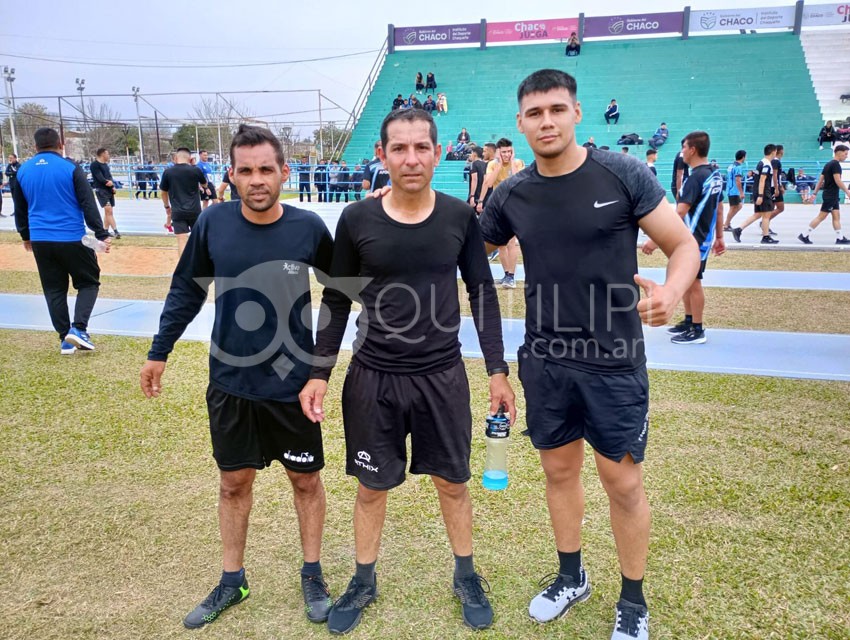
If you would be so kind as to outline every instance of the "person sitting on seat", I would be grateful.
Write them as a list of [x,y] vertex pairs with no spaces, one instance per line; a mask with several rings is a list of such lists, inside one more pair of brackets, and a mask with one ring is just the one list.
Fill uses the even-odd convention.
[[800,194],[802,202],[806,204],[810,204],[814,202],[815,198],[812,194],[812,189],[815,183],[815,178],[806,174],[803,168],[799,168],[795,178],[796,190]]
[[429,94],[426,100],[423,104],[422,108],[430,114],[437,109],[437,105],[432,96]]
[[615,124],[617,124],[620,116],[619,107],[618,107],[616,99],[612,99],[610,103],[605,112],[604,116],[607,124],[610,124],[613,118]]
[[402,94],[398,94],[396,98],[393,102],[392,105],[392,109],[393,111],[399,109],[403,105],[404,101]]
[[437,102],[437,108],[438,114],[448,113],[448,109],[447,98],[445,93],[438,93]]
[[436,90],[437,86],[434,74],[429,71],[426,76],[425,90]]
[[656,150],[665,143],[668,136],[669,132],[667,128],[666,123],[662,122],[659,127],[655,132],[650,139],[648,143],[651,148]]
[[831,147],[837,137],[831,120],[827,120],[825,126],[821,130],[818,137],[819,147],[822,151],[825,141]]

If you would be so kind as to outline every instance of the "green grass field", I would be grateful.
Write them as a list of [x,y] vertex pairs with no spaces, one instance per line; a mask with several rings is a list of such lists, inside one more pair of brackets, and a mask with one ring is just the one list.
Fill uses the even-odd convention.
[[[327,638],[327,630],[304,619],[297,577],[300,554],[290,489],[279,465],[258,475],[246,560],[252,596],[202,633],[183,630],[180,619],[211,589],[220,569],[216,513],[217,471],[211,457],[204,401],[207,372],[207,345],[181,342],[170,360],[162,398],[146,401],[138,389],[138,373],[148,346],[147,340],[99,336],[97,353],[60,357],[52,333],[0,331],[0,417],[3,518],[0,522],[0,562],[8,592],[0,612],[0,636],[7,638],[131,640],[141,638]],[[654,516],[646,586],[654,638],[846,638],[850,622],[850,559],[847,529],[850,512],[850,384],[652,371],[652,422],[645,474]],[[381,596],[352,637],[430,639],[486,637],[495,639],[608,638],[620,585],[605,499],[589,456],[585,470],[587,510],[583,547],[595,594],[563,619],[542,627],[530,622],[525,610],[540,577],[556,568],[539,462],[517,423],[510,452],[511,485],[506,492],[489,493],[480,488],[487,389],[481,361],[468,361],[476,417],[472,461],[477,565],[491,585],[496,618],[493,630],[476,634],[463,628],[450,588],[452,564],[435,494],[427,478],[414,477],[392,493],[378,572]],[[338,401],[345,362],[340,363],[332,381],[324,427],[328,505],[323,564],[335,596],[345,587],[353,567],[352,504],[356,484],[344,475],[342,428]]]

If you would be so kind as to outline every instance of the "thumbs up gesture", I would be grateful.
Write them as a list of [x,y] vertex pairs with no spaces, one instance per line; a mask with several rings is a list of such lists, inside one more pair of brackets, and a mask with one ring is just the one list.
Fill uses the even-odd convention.
[[675,310],[678,300],[664,286],[658,284],[652,280],[635,274],[634,279],[635,283],[640,286],[643,291],[642,299],[636,305],[642,322],[651,326],[661,326],[667,324]]

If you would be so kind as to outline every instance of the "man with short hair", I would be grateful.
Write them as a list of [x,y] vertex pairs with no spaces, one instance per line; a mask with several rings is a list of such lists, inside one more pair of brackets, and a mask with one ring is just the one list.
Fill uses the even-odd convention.
[[303,156],[301,162],[297,167],[299,190],[299,201],[303,203],[305,194],[306,195],[308,204],[311,200],[311,168],[308,156]]
[[730,205],[725,222],[723,231],[732,232],[731,222],[734,217],[743,207],[742,201],[745,196],[745,191],[746,169],[745,165],[746,157],[746,151],[742,149],[735,152],[735,162],[728,167],[726,185]]
[[609,105],[606,110],[604,115],[606,122],[609,126],[612,119],[613,119],[615,124],[618,124],[620,114],[616,99],[612,99]]
[[850,244],[850,239],[846,238],[841,229],[839,199],[841,190],[846,194],[845,203],[850,201],[850,192],[841,179],[842,171],[841,163],[847,160],[849,147],[844,144],[838,144],[833,148],[834,155],[833,159],[826,163],[812,193],[814,199],[823,187],[823,201],[819,213],[811,222],[806,232],[799,234],[797,239],[806,244],[812,244],[809,236],[828,215],[832,215],[832,224],[836,234],[835,244],[840,245]]
[[657,150],[653,149],[648,149],[646,152],[646,164],[652,173],[657,177],[657,170],[655,166],[657,159]]
[[[676,211],[682,218],[699,246],[701,263],[695,279],[683,296],[685,315],[684,320],[668,330],[673,344],[701,344],[706,342],[703,318],[705,303],[705,294],[701,283],[710,252],[721,256],[725,250],[725,242],[723,238],[723,216],[720,208],[723,188],[722,178],[716,166],[712,166],[707,159],[710,148],[710,137],[705,131],[693,131],[685,137],[682,149],[683,157],[690,169],[690,175],[683,186]],[[641,247],[644,254],[651,255],[658,246],[650,239]]]
[[392,106],[392,110],[397,110],[402,107],[405,101],[402,95],[403,94],[398,94],[396,98],[393,101]]
[[590,136],[586,142],[582,145],[583,147],[596,149],[597,145],[595,144],[594,137]]
[[[782,166],[781,159],[784,155],[784,146],[781,144],[777,144],[775,157],[771,160],[772,172],[772,179],[771,190],[774,203],[774,209],[770,215],[770,221],[783,212],[785,207],[784,196],[786,188],[782,181],[784,176]],[[776,236],[775,232],[769,229],[769,235]]]
[[649,146],[653,149],[656,149],[664,144],[668,138],[669,132],[665,122],[662,122],[648,142]]
[[[86,233],[86,226],[94,232],[96,239],[105,242],[105,251],[109,250],[111,238],[104,228],[84,171],[70,160],[61,156],[64,150],[58,131],[45,127],[37,130],[34,135],[36,155],[16,170],[17,184],[13,193],[16,227],[26,250],[33,253],[52,324],[60,339],[60,355],[72,355],[76,349],[87,351],[96,349],[86,329],[98,295],[100,270],[94,251],[83,245],[82,240]],[[70,320],[67,299],[70,278],[77,292],[73,325]]]
[[[7,158],[8,162],[4,172],[9,185],[10,195],[12,197],[14,206],[14,193],[18,186],[17,177],[17,172],[22,164],[18,161],[18,157],[14,153],[10,153]],[[9,215],[14,217],[14,208],[12,214]]]
[[202,188],[200,193],[201,197],[202,210],[205,210],[211,204],[215,204],[217,199],[217,191],[214,179],[214,173],[211,165],[208,160],[208,152],[203,149],[199,151],[199,160],[196,165],[203,173],[206,179],[206,186]]
[[760,160],[754,173],[752,196],[754,205],[754,213],[739,227],[732,229],[733,239],[740,244],[742,231],[754,222],[761,220],[762,239],[760,244],[775,244],[779,242],[770,235],[769,224],[774,207],[772,196],[773,172],[772,162],[776,154],[776,146],[768,143],[764,148],[764,158]]
[[[489,201],[480,222],[487,249],[518,236],[525,254],[526,336],[518,355],[519,373],[526,395],[528,428],[532,444],[538,449],[546,479],[546,493],[560,566],[556,578],[530,602],[529,615],[538,622],[553,621],[590,596],[590,583],[581,561],[581,528],[584,515],[584,494],[581,480],[585,440],[594,448],[596,468],[609,499],[610,519],[623,578],[612,640],[648,639],[648,612],[642,588],[649,542],[650,514],[641,471],[647,441],[649,394],[641,319],[655,327],[666,323],[698,271],[699,255],[693,238],[666,200],[665,191],[644,164],[634,158],[577,146],[574,130],[583,117],[573,77],[559,70],[545,69],[531,74],[519,85],[517,124],[535,155],[535,164],[508,179]],[[645,232],[669,258],[665,283],[660,285],[638,275],[635,247],[639,228]],[[640,301],[637,284],[647,295]]]
[[180,147],[174,154],[174,165],[165,169],[162,175],[160,186],[162,194],[162,200],[166,213],[166,227],[172,227],[177,239],[178,249],[178,256],[182,256],[190,233],[197,222],[202,211],[200,197],[200,189],[206,186],[206,177],[200,168],[191,164],[191,153],[188,148]]
[[481,195],[487,168],[487,164],[482,158],[483,152],[482,148],[476,145],[472,145],[469,158],[470,162],[468,203],[479,213],[479,204],[482,198]]
[[[367,198],[344,209],[337,225],[331,276],[335,278],[363,278],[357,348],[349,366],[341,398],[346,442],[346,472],[359,480],[354,512],[356,572],[343,596],[334,604],[327,623],[331,633],[345,634],[357,627],[364,609],[378,596],[375,569],[385,517],[388,491],[404,483],[407,464],[406,437],[411,436],[411,473],[430,475],[437,492],[455,562],[453,590],[461,602],[463,622],[473,629],[488,628],[494,615],[473,564],[472,509],[468,488],[472,422],[468,382],[457,336],[460,323],[457,270],[465,283],[490,383],[491,414],[502,404],[513,418],[515,398],[507,379],[508,367],[504,360],[498,301],[474,213],[463,201],[433,190],[431,181],[442,152],[433,118],[423,110],[393,111],[382,121],[380,158],[392,176],[392,190],[383,198]],[[323,295],[315,353],[332,364],[315,366],[299,398],[309,420],[320,421],[333,363],[339,351],[352,302],[349,296],[326,287]]]
[[319,203],[330,201],[328,197],[328,161],[323,158],[315,166],[313,178],[317,190]]
[[115,203],[115,197],[116,189],[109,165],[110,155],[109,151],[103,147],[96,150],[97,160],[90,162],[90,171],[96,198],[103,210],[104,221],[103,225],[107,231],[111,228],[116,239],[122,238],[116,226],[113,210]]
[[[250,592],[245,575],[244,558],[255,473],[277,461],[283,465],[292,487],[303,555],[301,583],[307,618],[314,623],[326,620],[331,601],[319,562],[325,513],[325,495],[319,471],[324,465],[320,425],[306,420],[296,399],[309,374],[313,344],[310,322],[310,267],[327,274],[334,244],[325,225],[315,213],[279,203],[281,186],[290,174],[279,139],[268,129],[242,124],[234,136],[230,147],[231,177],[243,199],[215,205],[199,218],[174,275],[157,332],[140,375],[140,387],[147,398],[159,396],[168,355],[190,322],[197,316],[207,297],[209,284],[215,282],[215,319],[211,336],[209,388],[206,393],[213,453],[220,475],[218,514],[223,551],[221,580],[208,597],[184,618],[184,626],[195,629],[216,620],[224,610],[245,600]],[[187,155],[180,152],[175,168],[190,168]]]
[[[489,190],[494,190],[505,180],[523,170],[525,166],[523,160],[514,158],[514,151],[512,141],[506,138],[500,138],[496,144],[496,157],[488,163],[484,184],[484,188],[489,199]],[[515,272],[520,250],[516,238],[511,238],[505,245],[498,248],[498,256],[505,275],[498,283],[504,288],[515,288]]]

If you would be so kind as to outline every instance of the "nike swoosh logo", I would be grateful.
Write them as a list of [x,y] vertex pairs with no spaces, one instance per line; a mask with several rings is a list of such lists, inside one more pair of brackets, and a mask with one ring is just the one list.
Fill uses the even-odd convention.
[[594,208],[601,208],[618,202],[620,201],[617,200],[613,201],[605,202],[601,203],[597,201],[594,202]]

